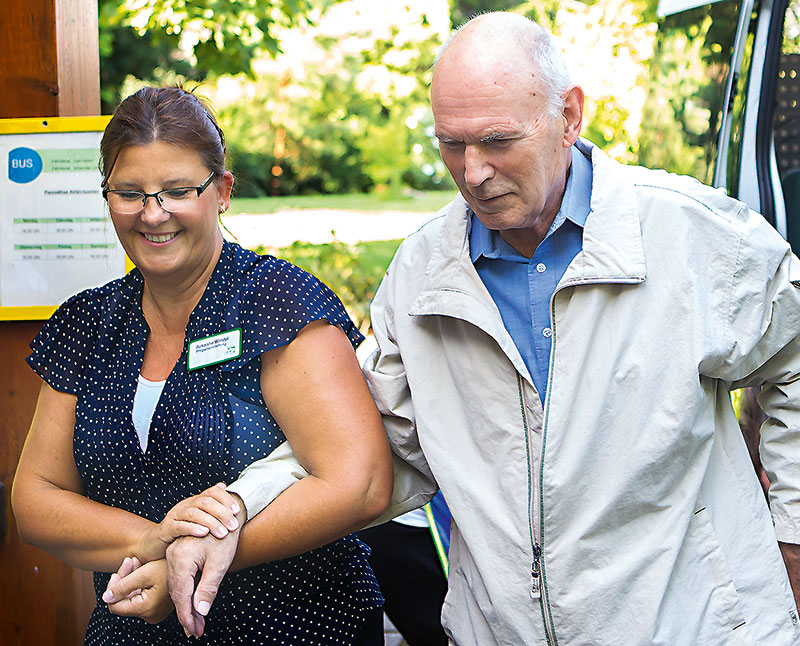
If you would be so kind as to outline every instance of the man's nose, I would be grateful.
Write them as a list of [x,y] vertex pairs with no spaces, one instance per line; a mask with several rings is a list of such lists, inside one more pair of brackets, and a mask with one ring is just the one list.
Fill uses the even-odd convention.
[[155,227],[162,222],[168,220],[170,216],[170,213],[164,210],[161,205],[156,196],[147,196],[144,207],[140,215],[140,219],[149,226]]
[[485,181],[493,176],[494,170],[489,161],[486,154],[481,145],[471,144],[465,145],[465,164],[464,177],[468,186],[472,187],[476,187],[480,185]]

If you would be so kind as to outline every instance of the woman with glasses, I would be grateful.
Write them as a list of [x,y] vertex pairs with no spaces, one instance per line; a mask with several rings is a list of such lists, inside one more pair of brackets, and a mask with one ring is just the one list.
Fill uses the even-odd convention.
[[[384,430],[352,350],[362,338],[335,295],[315,278],[284,261],[259,255],[223,240],[217,218],[229,206],[233,177],[225,168],[225,138],[211,114],[195,96],[179,88],[144,88],[119,104],[101,142],[103,192],[116,233],[136,268],[122,279],[77,294],[61,306],[33,341],[29,363],[44,381],[15,481],[13,503],[22,537],[79,568],[93,569],[97,603],[87,631],[86,644],[178,644],[200,635],[210,644],[382,644],[379,590],[367,563],[366,548],[350,534],[383,512],[391,492],[391,463]],[[178,622],[166,585],[169,547],[184,536],[203,537],[236,552],[232,569],[221,582],[213,607],[200,603]],[[286,438],[310,476],[288,488],[271,506],[244,524],[245,506],[215,483],[234,480],[245,466],[269,453]]]

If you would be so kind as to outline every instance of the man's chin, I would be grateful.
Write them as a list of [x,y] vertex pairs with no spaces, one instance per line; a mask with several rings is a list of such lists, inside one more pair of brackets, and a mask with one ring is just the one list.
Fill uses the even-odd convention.
[[467,200],[473,211],[477,214],[498,215],[508,210],[511,206],[509,198],[511,194],[503,194],[498,196],[483,199],[472,196]]

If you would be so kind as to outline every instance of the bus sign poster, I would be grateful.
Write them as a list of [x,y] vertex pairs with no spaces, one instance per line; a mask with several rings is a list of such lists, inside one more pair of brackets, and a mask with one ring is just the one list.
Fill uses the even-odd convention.
[[59,304],[75,293],[124,275],[126,267],[125,254],[117,239],[101,193],[101,175],[98,168],[100,138],[110,117],[62,117],[41,119],[0,119],[0,163],[5,167],[0,178],[0,319],[34,320],[47,318]]

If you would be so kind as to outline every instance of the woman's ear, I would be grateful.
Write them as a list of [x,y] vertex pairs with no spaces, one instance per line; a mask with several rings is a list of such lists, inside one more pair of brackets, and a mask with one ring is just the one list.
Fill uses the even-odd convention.
[[234,181],[233,175],[229,171],[225,171],[221,180],[217,183],[217,187],[219,199],[219,213],[222,214],[229,208],[231,194]]

